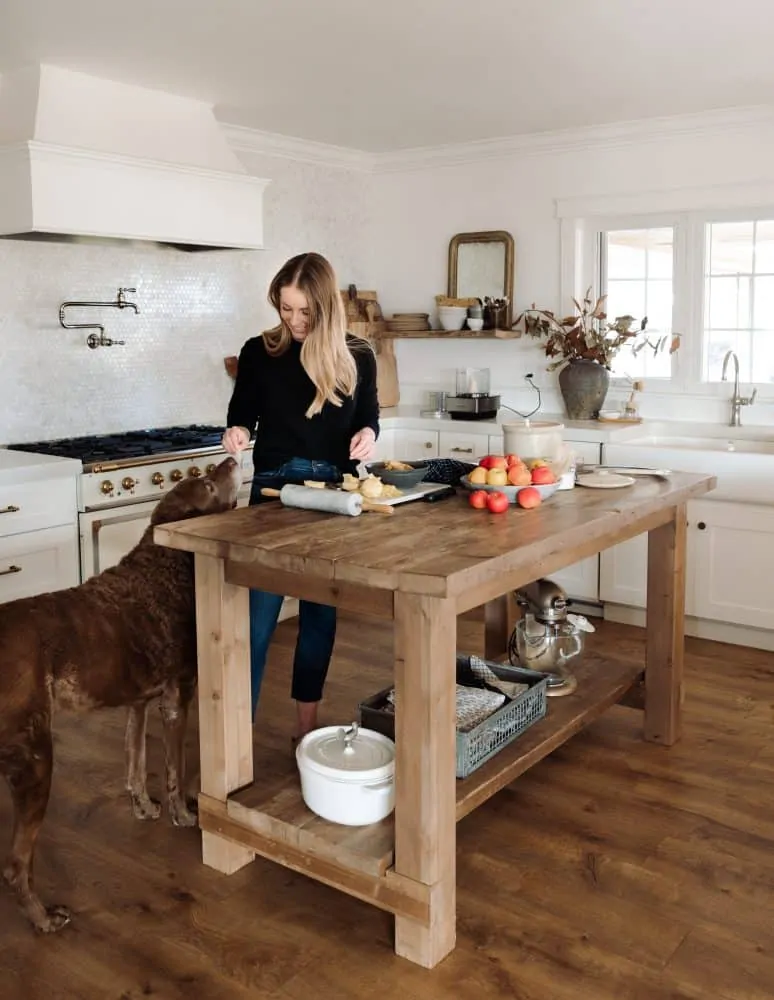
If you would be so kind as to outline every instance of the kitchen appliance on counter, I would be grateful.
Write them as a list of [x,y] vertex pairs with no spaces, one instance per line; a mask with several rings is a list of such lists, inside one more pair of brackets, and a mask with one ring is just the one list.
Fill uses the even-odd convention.
[[447,405],[448,393],[441,390],[435,390],[427,392],[425,402],[423,407],[420,411],[420,416],[441,419],[450,419],[450,415],[447,409]]
[[456,370],[456,393],[447,397],[446,408],[451,418],[471,420],[496,418],[501,403],[499,395],[491,395],[490,390],[490,369],[465,368]]
[[547,696],[570,695],[577,687],[577,678],[570,672],[569,665],[577,663],[584,651],[585,633],[595,631],[594,627],[585,617],[568,613],[569,602],[564,589],[550,579],[541,578],[516,591],[516,600],[524,615],[513,630],[509,645],[509,655],[511,662],[541,673],[547,680]]
[[[150,522],[150,516],[158,501],[182,479],[204,475],[227,456],[221,443],[224,427],[195,424],[7,445],[8,449],[80,460],[84,468],[78,483],[78,493],[81,582],[115,564],[136,545]],[[251,450],[245,450],[241,456],[243,484],[238,495],[238,505],[247,505],[253,472]]]

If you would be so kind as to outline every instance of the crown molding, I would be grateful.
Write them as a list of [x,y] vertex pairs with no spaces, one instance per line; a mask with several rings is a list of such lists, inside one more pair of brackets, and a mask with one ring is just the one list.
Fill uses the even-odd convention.
[[272,133],[235,125],[221,124],[223,132],[231,148],[238,152],[277,157],[303,163],[364,172],[371,172],[373,155],[360,150]]
[[375,172],[389,172],[458,165],[502,158],[553,154],[618,147],[676,137],[723,133],[774,123],[774,105],[756,105],[684,115],[648,119],[528,134],[442,146],[417,148],[375,155]]
[[285,136],[232,125],[221,125],[232,149],[248,153],[274,156],[301,162],[368,173],[387,173],[458,165],[512,157],[544,155],[620,147],[678,137],[720,134],[774,124],[774,105],[754,105],[689,114],[527,134],[446,145],[422,147],[377,153]]

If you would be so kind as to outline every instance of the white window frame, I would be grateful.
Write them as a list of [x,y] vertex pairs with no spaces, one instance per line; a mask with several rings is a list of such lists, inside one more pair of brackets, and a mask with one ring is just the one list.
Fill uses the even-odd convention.
[[[672,357],[672,378],[644,378],[647,390],[655,394],[696,396],[706,398],[726,398],[729,386],[721,382],[702,382],[702,355],[704,344],[704,287],[706,243],[705,228],[708,223],[774,219],[774,189],[768,185],[730,186],[723,189],[691,189],[643,194],[557,201],[557,212],[561,225],[561,310],[572,313],[572,298],[582,297],[590,285],[594,293],[600,286],[598,238],[603,231],[673,226],[675,230],[673,285],[674,293],[673,330],[683,335],[680,349]],[[756,388],[760,402],[774,402],[774,387],[769,383],[745,383],[744,394]],[[613,378],[610,386],[625,388],[630,384],[625,378]]]

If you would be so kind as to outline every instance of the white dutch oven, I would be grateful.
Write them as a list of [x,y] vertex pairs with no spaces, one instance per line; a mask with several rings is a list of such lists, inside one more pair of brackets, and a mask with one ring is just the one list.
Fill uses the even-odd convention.
[[361,728],[354,722],[349,728],[325,727],[307,734],[298,745],[296,755],[301,781],[302,794],[307,807],[321,817],[335,823],[351,826],[361,826],[379,822],[394,810],[394,784],[395,746],[392,740],[375,731]]

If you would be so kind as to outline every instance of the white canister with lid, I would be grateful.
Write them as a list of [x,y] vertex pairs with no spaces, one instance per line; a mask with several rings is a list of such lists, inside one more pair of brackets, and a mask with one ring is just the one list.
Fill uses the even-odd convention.
[[540,459],[550,462],[559,458],[562,450],[564,425],[558,422],[523,420],[525,421],[503,423],[504,454],[517,454],[524,461]]
[[393,811],[395,795],[394,785],[395,745],[388,737],[353,723],[348,727],[331,726],[315,730],[305,736],[298,745],[296,755],[304,801],[310,810],[328,821],[349,826],[364,826],[381,821]]

